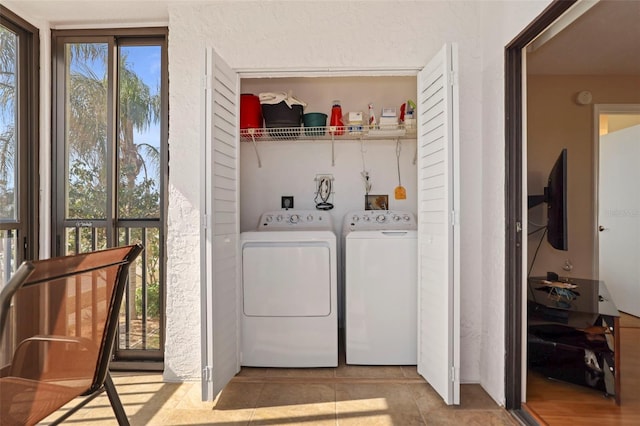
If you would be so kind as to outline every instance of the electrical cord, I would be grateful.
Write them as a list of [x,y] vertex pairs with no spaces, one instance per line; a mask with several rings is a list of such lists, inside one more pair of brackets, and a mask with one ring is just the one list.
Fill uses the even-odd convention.
[[533,257],[527,276],[527,280],[529,278],[532,270],[539,251],[541,245],[547,232],[547,227],[543,227],[544,231],[541,237]]
[[541,237],[536,249],[529,269],[527,275],[527,287],[533,299],[535,300],[535,296],[531,287],[531,285],[529,279],[531,273],[541,245],[547,232],[547,228],[546,226],[544,227],[539,229],[535,231],[530,234],[538,232],[542,229],[544,229],[544,231]]
[[542,230],[546,229],[546,226],[543,226],[535,230],[528,233],[528,236],[530,236],[539,232]]

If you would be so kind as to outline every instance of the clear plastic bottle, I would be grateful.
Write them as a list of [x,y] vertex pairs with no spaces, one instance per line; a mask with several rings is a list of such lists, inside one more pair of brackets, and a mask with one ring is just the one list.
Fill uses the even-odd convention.
[[332,103],[331,115],[330,120],[330,124],[329,124],[332,129],[329,133],[336,135],[340,135],[344,134],[344,125],[342,117],[342,113],[341,104],[340,100],[334,100]]

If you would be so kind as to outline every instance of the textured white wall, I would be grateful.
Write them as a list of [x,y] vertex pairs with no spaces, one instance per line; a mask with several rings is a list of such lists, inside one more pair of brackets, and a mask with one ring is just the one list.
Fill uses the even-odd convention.
[[170,66],[170,187],[168,247],[167,336],[165,356],[165,380],[195,379],[199,377],[199,314],[198,245],[198,221],[199,161],[198,148],[202,58],[205,46],[214,46],[219,54],[235,69],[285,69],[292,70],[326,68],[380,69],[385,68],[419,68],[448,41],[458,43],[460,60],[462,204],[462,358],[461,378],[466,382],[479,382],[481,376],[479,360],[482,310],[480,302],[482,289],[481,225],[482,147],[480,114],[482,104],[479,2],[446,2],[285,2],[219,2],[207,5],[176,5],[170,8],[169,48]]
[[498,402],[505,403],[504,379],[505,335],[505,198],[504,185],[505,170],[504,163],[505,148],[504,93],[504,60],[505,46],[537,16],[547,5],[548,1],[482,2],[480,18],[482,22],[481,42],[482,58],[482,151],[481,160],[483,164],[481,194],[483,216],[477,225],[482,229],[480,260],[482,267],[478,276],[482,290],[480,301],[483,307],[481,313],[482,328],[480,358],[480,382],[485,390]]
[[[169,184],[167,326],[164,376],[166,380],[197,380],[200,376],[199,173],[200,110],[202,85],[203,52],[206,46],[214,46],[233,68],[247,70],[252,69],[383,68],[420,68],[446,42],[458,42],[460,64],[462,193],[461,197],[462,381],[480,383],[497,402],[504,401],[504,46],[548,4],[549,0],[508,2],[502,1],[415,1],[337,2],[316,0],[312,1],[218,2],[177,2],[169,7],[170,137],[170,180]],[[41,174],[48,177],[50,121],[48,25],[43,22],[33,22],[41,28],[42,52]],[[47,194],[40,221],[48,230]]]

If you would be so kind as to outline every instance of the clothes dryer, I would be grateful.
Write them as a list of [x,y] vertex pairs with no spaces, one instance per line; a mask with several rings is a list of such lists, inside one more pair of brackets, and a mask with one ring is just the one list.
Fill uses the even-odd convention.
[[415,365],[417,361],[417,229],[415,217],[411,212],[367,210],[347,213],[343,222],[345,283],[345,347],[347,364],[386,365]]
[[266,367],[335,367],[338,363],[337,287],[336,240],[330,213],[325,211],[290,210],[267,212],[262,215],[257,231],[241,233],[242,279],[242,315],[241,364],[245,366]]

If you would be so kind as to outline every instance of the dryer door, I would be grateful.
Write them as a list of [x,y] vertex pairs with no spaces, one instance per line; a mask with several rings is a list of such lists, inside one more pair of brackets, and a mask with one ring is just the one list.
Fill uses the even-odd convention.
[[248,316],[285,317],[328,316],[331,312],[331,275],[330,246],[325,242],[248,242],[243,245],[242,252],[243,294],[244,314]]

